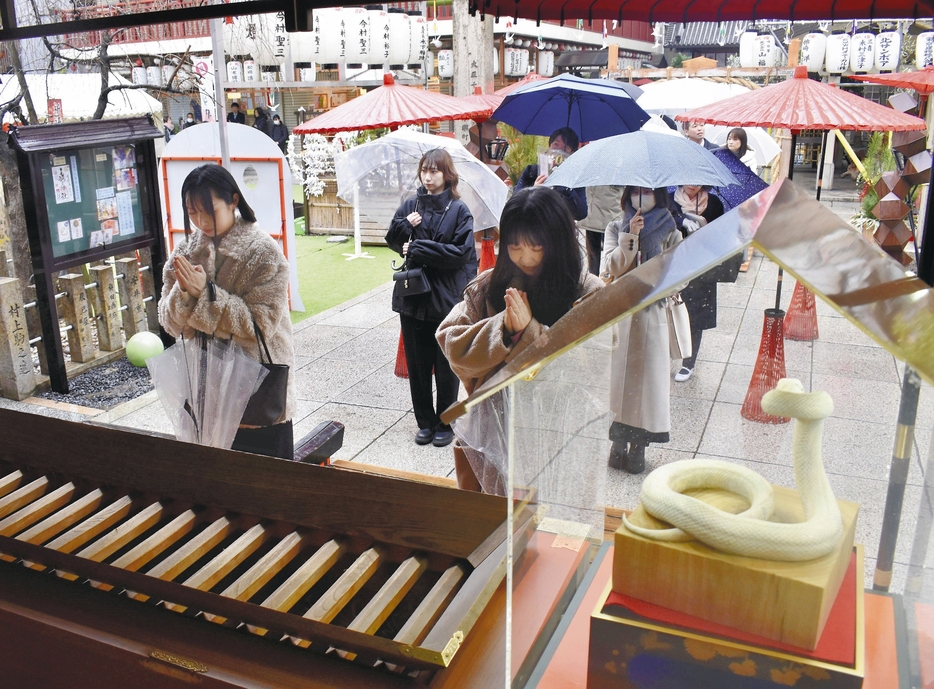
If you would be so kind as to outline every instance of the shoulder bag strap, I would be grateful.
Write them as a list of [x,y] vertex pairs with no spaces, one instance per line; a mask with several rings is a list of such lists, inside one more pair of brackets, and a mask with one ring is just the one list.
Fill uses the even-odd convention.
[[[254,319],[253,321],[254,331],[257,343],[261,363],[273,364],[263,333]],[[263,360],[263,352],[265,351],[266,361]]]

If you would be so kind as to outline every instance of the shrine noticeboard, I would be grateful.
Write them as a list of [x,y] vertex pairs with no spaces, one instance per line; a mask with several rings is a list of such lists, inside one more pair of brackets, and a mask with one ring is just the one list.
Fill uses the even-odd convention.
[[42,177],[50,243],[55,261],[85,255],[96,249],[105,249],[130,240],[144,238],[146,234],[140,201],[139,176],[134,143],[108,146],[55,151],[40,157],[40,172]]
[[161,219],[154,141],[164,135],[149,116],[123,119],[96,120],[14,128],[9,144],[16,150],[42,333],[52,390],[66,394],[68,388],[56,301],[56,273],[78,265],[102,260],[147,248],[151,250],[154,286],[157,294],[161,291],[161,272],[166,256]]

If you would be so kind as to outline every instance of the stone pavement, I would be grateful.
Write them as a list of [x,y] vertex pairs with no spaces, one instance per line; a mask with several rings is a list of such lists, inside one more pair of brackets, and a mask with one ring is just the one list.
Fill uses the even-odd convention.
[[[344,445],[334,458],[437,476],[453,476],[452,449],[416,445],[413,440],[416,427],[406,380],[397,378],[393,373],[399,335],[398,317],[390,310],[391,282],[295,325],[297,412],[294,419],[296,441],[322,421],[336,420],[346,425]],[[763,310],[774,305],[777,265],[757,254],[749,270],[733,284],[719,284],[718,328],[704,333],[694,376],[686,383],[671,383],[672,442],[648,447],[646,473],[663,463],[688,458],[722,458],[749,466],[775,484],[795,485],[791,462],[791,424],[771,426],[743,420],[740,410],[757,356],[763,322]],[[835,411],[825,424],[824,462],[837,497],[861,503],[856,541],[865,544],[867,585],[871,582],[885,502],[890,459],[894,443],[903,366],[848,321],[818,301],[820,336],[815,342],[785,341],[787,375],[801,379],[808,390],[825,389],[834,399]],[[908,479],[892,591],[903,591],[934,417],[934,392],[927,384],[922,391],[915,448]],[[37,405],[0,399],[0,405],[67,418],[170,433],[169,423],[154,392],[106,412]],[[634,508],[643,477],[608,469],[607,503],[616,508]],[[794,285],[788,279],[783,290],[783,307],[787,307]]]

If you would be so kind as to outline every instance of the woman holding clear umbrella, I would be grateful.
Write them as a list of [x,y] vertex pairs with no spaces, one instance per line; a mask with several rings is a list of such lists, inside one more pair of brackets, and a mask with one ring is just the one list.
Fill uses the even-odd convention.
[[[645,469],[645,450],[650,443],[665,443],[669,441],[670,421],[670,367],[667,318],[664,305],[660,300],[619,323],[619,344],[612,356],[610,390],[611,409],[615,417],[609,432],[612,447],[608,465],[637,475]],[[607,282],[622,276],[681,240],[681,235],[669,210],[668,194],[665,188],[625,187],[622,197],[623,218],[607,225],[601,265],[601,275]]]

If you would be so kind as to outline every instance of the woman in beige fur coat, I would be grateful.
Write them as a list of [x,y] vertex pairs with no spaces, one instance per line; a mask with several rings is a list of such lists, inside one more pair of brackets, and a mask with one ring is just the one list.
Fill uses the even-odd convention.
[[291,374],[294,363],[293,337],[288,304],[289,265],[276,241],[256,224],[255,214],[243,197],[233,176],[221,166],[210,164],[194,169],[183,182],[182,195],[186,238],[177,245],[164,269],[162,294],[158,307],[160,324],[174,337],[192,338],[197,331],[222,339],[232,339],[256,359],[261,360],[253,325],[254,318],[264,336],[273,362],[290,366],[287,408],[276,425],[257,428],[240,428],[232,449],[291,459],[293,455],[291,418],[296,408]]
[[[505,205],[500,222],[500,251],[495,267],[479,275],[465,288],[463,301],[456,305],[438,328],[436,337],[452,368],[469,393],[509,362],[572,308],[576,300],[602,287],[603,281],[586,272],[572,217],[564,199],[551,188],[540,186],[516,192]],[[459,488],[503,494],[504,488],[501,475],[482,453],[458,440],[454,446],[455,468]]]

